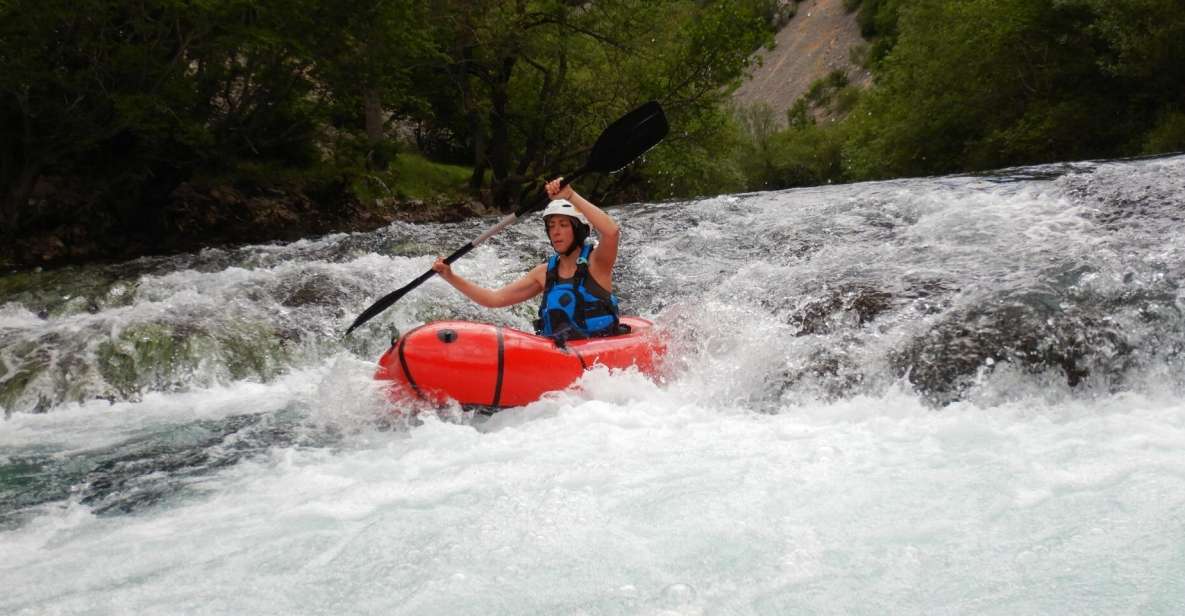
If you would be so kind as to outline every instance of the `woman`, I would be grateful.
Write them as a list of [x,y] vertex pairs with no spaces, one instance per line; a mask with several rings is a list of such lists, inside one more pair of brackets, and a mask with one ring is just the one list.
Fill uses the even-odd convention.
[[[561,188],[562,177],[547,183],[546,189],[551,201],[543,212],[547,235],[555,254],[517,280],[499,289],[486,289],[454,273],[441,257],[432,267],[442,278],[478,304],[492,308],[510,306],[543,294],[535,333],[560,339],[613,335],[618,333],[619,314],[616,297],[613,293],[613,269],[617,256],[620,233],[619,227],[608,214],[582,197],[569,185]],[[598,233],[599,243],[586,242],[590,226]]]

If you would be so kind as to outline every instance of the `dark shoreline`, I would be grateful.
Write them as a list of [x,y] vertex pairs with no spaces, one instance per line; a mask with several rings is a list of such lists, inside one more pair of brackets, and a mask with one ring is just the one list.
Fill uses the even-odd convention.
[[30,203],[42,213],[41,220],[0,248],[0,276],[40,269],[55,269],[69,266],[115,263],[143,257],[195,252],[205,248],[224,248],[272,242],[287,242],[329,233],[370,231],[396,221],[413,222],[453,222],[492,213],[479,202],[441,199],[429,202],[389,198],[364,201],[346,190],[312,195],[299,188],[275,186],[240,187],[227,184],[199,186],[185,182],[172,191],[163,204],[138,218],[133,226],[120,223],[112,214],[92,214],[71,221],[70,216],[79,212],[95,212],[94,199],[77,190],[58,188],[66,183],[45,182]]

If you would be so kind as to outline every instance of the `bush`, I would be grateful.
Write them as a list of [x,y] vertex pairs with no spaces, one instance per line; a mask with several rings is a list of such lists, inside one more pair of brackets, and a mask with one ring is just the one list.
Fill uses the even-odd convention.
[[379,198],[411,199],[428,202],[444,201],[457,202],[467,198],[467,183],[472,172],[471,167],[434,162],[417,153],[407,152],[397,155],[385,172],[358,172],[352,184],[352,190],[362,201],[372,201]]
[[735,115],[740,143],[736,150],[736,165],[744,175],[744,185],[747,190],[770,190],[843,181],[845,177],[842,162],[843,140],[842,127],[837,124],[816,126],[808,111],[804,98],[799,100],[789,113],[791,125],[786,128],[777,128],[775,112],[766,105],[759,105],[735,111]]
[[768,188],[785,188],[842,182],[847,180],[844,169],[843,160],[844,135],[840,124],[818,126],[814,125],[782,131],[772,138],[771,145],[773,164],[768,177],[763,179]]
[[1163,153],[1185,151],[1185,112],[1173,111],[1164,115],[1162,119],[1148,132],[1143,137],[1141,152],[1145,154],[1158,154]]

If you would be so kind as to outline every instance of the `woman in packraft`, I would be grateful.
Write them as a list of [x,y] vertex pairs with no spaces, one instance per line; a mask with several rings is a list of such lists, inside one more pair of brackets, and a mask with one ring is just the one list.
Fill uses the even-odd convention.
[[[542,213],[548,238],[554,254],[520,278],[498,289],[484,288],[456,274],[440,257],[431,268],[451,285],[478,304],[492,308],[512,306],[542,294],[539,317],[535,324],[537,334],[554,338],[562,344],[563,340],[619,334],[619,313],[617,297],[613,294],[613,270],[617,257],[620,234],[619,226],[608,214],[578,194],[570,185],[561,187],[561,177],[546,184],[547,192],[551,200]],[[594,243],[589,239],[590,226],[600,240]]]

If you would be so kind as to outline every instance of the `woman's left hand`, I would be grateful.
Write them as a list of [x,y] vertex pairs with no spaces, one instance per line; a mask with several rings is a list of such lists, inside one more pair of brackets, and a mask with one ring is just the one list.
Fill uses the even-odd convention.
[[549,198],[553,199],[565,199],[570,200],[574,192],[571,185],[566,185],[561,188],[562,176],[547,183],[546,188]]

